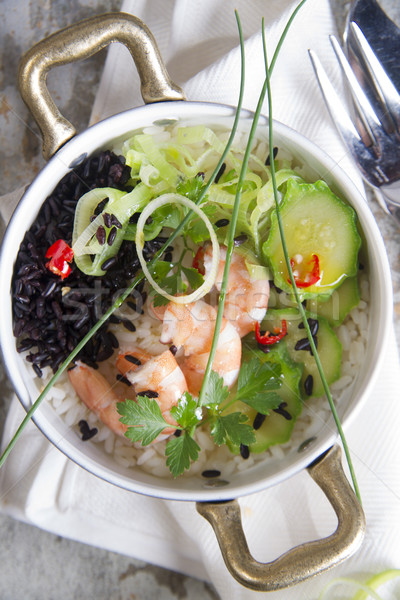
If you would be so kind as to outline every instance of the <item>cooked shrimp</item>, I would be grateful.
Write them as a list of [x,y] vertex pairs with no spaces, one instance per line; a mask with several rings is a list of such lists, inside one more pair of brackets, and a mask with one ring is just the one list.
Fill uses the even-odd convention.
[[[190,392],[195,395],[199,393],[202,383],[211,348],[214,333],[216,316],[217,312],[215,308],[200,299],[199,301],[186,305],[168,304],[164,315],[162,333],[160,339],[162,343],[171,343],[179,348],[183,346],[183,357],[178,360],[187,382]],[[212,368],[223,378],[225,385],[232,386],[236,380],[239,372],[241,360],[241,338],[235,329],[227,320],[223,318],[215,356]]]
[[[236,252],[233,252],[228,279],[227,291],[224,308],[224,317],[236,328],[241,338],[255,329],[255,322],[260,322],[265,316],[268,304],[269,294],[269,283],[268,279],[255,279],[251,277],[246,266],[244,258]],[[220,251],[220,261],[217,275],[215,285],[218,291],[220,291],[222,282],[226,256],[226,247],[221,246]],[[206,276],[211,266],[212,252],[212,247],[209,243],[205,248],[204,257],[204,265]]]
[[[184,392],[188,391],[186,380],[184,375],[175,358],[171,352],[168,350],[159,355],[153,356],[140,366],[133,370],[126,372],[126,377],[134,387],[134,391],[138,395],[142,394],[152,398],[156,401],[160,408],[162,414],[166,421],[172,425],[176,425],[176,421],[170,416],[170,409],[177,404]],[[163,433],[172,433],[174,429],[166,429]]]
[[128,427],[120,422],[120,416],[117,410],[117,403],[123,401],[114,391],[104,376],[96,370],[81,362],[77,362],[75,367],[67,372],[71,383],[82,402],[86,405],[88,409],[94,412],[100,420],[116,434],[123,436]]

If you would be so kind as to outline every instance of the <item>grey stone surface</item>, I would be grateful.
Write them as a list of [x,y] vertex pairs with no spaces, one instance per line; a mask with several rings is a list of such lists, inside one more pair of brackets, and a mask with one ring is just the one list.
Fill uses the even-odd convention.
[[[173,600],[178,599],[215,600],[218,594],[207,584],[130,558],[67,540],[4,516],[0,516],[0,600],[74,600],[79,597],[100,600]],[[68,2],[56,0],[37,2],[33,0],[0,0],[0,170],[1,194],[11,191],[33,178],[44,164],[40,154],[40,138],[37,128],[20,98],[16,86],[16,74],[19,57],[37,41],[61,27],[93,14],[119,9],[119,0],[72,0]],[[59,68],[49,75],[49,88],[63,113],[81,130],[86,128],[105,56],[102,52],[84,63]],[[372,208],[386,243],[394,280],[396,322],[398,328],[400,311],[400,285],[399,232],[392,220],[384,214],[377,204],[371,199]],[[344,0],[331,0],[339,28],[343,28],[348,3]],[[399,17],[399,0],[388,0],[383,3],[394,20]],[[0,401],[0,423],[4,422],[7,406],[6,401]],[[3,393],[7,398],[7,382],[0,376],[0,384]]]

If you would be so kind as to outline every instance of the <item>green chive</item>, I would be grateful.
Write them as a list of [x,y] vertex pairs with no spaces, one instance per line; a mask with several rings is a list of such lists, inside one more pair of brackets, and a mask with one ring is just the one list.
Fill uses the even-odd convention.
[[[309,340],[311,349],[317,366],[336,426],[341,439],[349,468],[355,492],[358,499],[361,505],[361,497],[347,442],[342,427],[323,369],[307,319],[294,278],[293,272],[291,267],[280,210],[275,173],[275,168],[274,161],[271,159],[271,178],[273,186],[277,218],[286,265],[290,278],[292,287],[303,323]],[[267,54],[264,32],[263,27],[263,42],[266,76],[266,80],[268,93],[269,121],[269,147],[273,149],[273,131],[272,100],[270,78],[271,67],[268,69]]]

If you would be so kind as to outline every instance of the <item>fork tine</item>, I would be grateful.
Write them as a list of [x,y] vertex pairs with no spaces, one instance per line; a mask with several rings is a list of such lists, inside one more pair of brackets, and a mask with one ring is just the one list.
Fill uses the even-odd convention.
[[357,44],[357,47],[367,67],[376,89],[382,101],[386,106],[395,126],[400,134],[400,95],[393,84],[391,80],[386,73],[361,30],[355,22],[351,22],[350,27],[352,33]]
[[314,71],[327,107],[333,121],[346,144],[351,147],[354,145],[354,141],[362,143],[361,137],[350,118],[347,110],[337,94],[318,57],[313,50],[308,50]]
[[338,41],[334,36],[330,36],[330,40],[348,85],[353,98],[359,110],[360,116],[372,142],[378,145],[381,137],[382,126],[372,106],[360,85]]

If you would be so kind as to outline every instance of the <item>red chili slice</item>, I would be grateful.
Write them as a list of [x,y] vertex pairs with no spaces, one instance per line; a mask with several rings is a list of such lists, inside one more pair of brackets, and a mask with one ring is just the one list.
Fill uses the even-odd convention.
[[260,331],[260,325],[257,321],[255,328],[255,332],[256,340],[263,345],[270,345],[274,344],[283,338],[287,333],[287,324],[286,320],[282,320],[281,328],[277,327],[274,328],[274,335],[267,331],[262,335]]
[[200,274],[204,276],[205,275],[204,258],[204,248],[200,247],[197,252],[193,259],[192,265]]
[[73,259],[74,253],[72,249],[64,240],[60,239],[55,242],[46,252],[45,258],[50,258],[50,261],[46,263],[46,268],[63,279],[64,279],[70,274],[71,270],[69,264]]
[[[296,268],[300,263],[293,258],[290,259],[290,263],[292,268],[296,287],[301,288],[306,288],[311,286],[317,283],[321,278],[319,264],[319,259],[317,255],[313,254],[310,261],[305,264],[311,268],[309,270],[305,270],[301,273]],[[288,278],[288,282],[291,283],[290,278]]]

